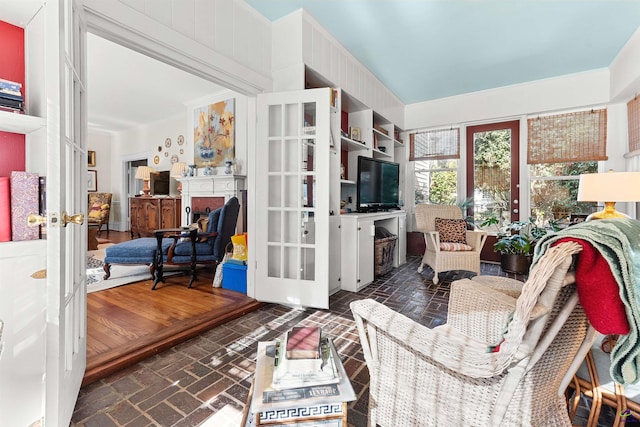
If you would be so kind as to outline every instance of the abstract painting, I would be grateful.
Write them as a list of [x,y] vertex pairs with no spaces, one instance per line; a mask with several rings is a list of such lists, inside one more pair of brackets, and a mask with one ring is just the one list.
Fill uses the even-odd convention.
[[210,166],[210,167],[223,166],[228,161],[233,162],[235,155],[235,99],[227,100],[194,109],[194,162],[198,168]]

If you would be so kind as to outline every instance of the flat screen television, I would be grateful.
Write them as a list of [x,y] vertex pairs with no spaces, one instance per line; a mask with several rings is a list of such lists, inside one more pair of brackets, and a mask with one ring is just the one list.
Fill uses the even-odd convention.
[[399,209],[399,164],[391,162],[359,156],[358,159],[357,182],[357,208],[358,212],[372,212]]
[[162,171],[160,172],[156,172],[151,174],[150,181],[150,189],[152,195],[170,195],[170,171]]

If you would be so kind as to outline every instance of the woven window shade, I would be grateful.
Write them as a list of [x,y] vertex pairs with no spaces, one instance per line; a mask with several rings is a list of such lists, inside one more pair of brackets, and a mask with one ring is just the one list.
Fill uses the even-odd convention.
[[456,159],[460,158],[460,136],[459,128],[445,129],[427,131],[410,134],[410,160],[427,160],[450,159]]
[[528,164],[607,160],[606,147],[607,113],[606,109],[578,112],[533,118],[528,120]]
[[640,98],[637,97],[628,102],[627,106],[628,112],[628,128],[629,152],[640,150]]

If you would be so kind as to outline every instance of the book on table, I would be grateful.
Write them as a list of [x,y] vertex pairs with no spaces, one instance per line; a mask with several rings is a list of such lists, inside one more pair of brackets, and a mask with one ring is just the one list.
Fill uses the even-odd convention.
[[[306,407],[352,401],[357,398],[331,339],[325,337],[321,344],[327,343],[322,352],[329,353],[336,379],[329,383],[321,383],[310,381],[306,379],[299,383],[292,382],[284,386],[273,383],[274,371],[276,367],[276,359],[287,352],[278,353],[278,347],[285,347],[280,341],[259,342],[258,347],[256,369],[254,377],[254,390],[252,398],[252,412],[270,411],[279,409],[305,406]],[[278,366],[282,362],[278,360]]]

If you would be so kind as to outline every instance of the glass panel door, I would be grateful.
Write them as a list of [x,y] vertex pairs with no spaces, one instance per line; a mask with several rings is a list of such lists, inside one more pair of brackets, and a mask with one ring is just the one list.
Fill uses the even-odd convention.
[[257,230],[256,299],[290,305],[328,308],[328,254],[329,176],[329,89],[318,89],[306,91],[268,94],[258,96],[258,116],[265,121],[259,122],[256,152],[257,164],[257,217],[265,216],[264,227]]
[[496,233],[503,225],[519,220],[520,201],[519,197],[519,121],[506,122],[467,127],[467,197],[473,200],[472,212],[475,222],[478,226],[487,219],[492,218],[497,219],[498,223],[484,228],[489,232]]

